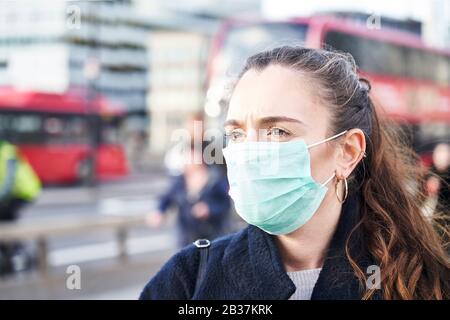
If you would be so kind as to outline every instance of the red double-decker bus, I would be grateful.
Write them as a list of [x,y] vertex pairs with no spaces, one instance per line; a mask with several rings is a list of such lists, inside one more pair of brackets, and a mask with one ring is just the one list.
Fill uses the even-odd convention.
[[315,16],[308,18],[299,18],[286,21],[248,21],[230,20],[225,23],[214,39],[208,64],[208,89],[205,109],[220,110],[213,104],[220,103],[224,85],[238,73],[247,57],[259,51],[282,45],[301,45],[314,48],[331,48],[351,53],[360,69],[360,74],[371,81],[376,104],[384,109],[384,115],[393,119],[405,126],[411,134],[413,147],[421,155],[425,164],[429,164],[431,151],[438,142],[450,142],[450,51],[431,48],[425,45],[419,35],[383,26],[379,29],[368,28],[366,24],[352,20],[329,16]]
[[112,179],[122,177],[127,174],[127,163],[124,151],[119,142],[118,129],[124,111],[119,105],[113,104],[100,96],[93,97],[89,103],[81,92],[70,91],[64,94],[54,94],[26,91],[19,91],[9,88],[0,88],[0,138],[5,139],[17,146],[23,156],[25,156],[43,183],[49,184],[62,183],[86,183],[98,180]]

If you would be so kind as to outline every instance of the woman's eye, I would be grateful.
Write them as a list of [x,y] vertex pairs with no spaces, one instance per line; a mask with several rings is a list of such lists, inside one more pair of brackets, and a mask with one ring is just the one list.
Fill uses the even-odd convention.
[[289,135],[290,134],[286,131],[282,129],[278,128],[272,128],[268,130],[268,135],[273,136],[275,138],[283,138]]
[[227,141],[236,142],[240,141],[241,139],[245,138],[245,133],[241,130],[233,130],[229,132],[227,132],[226,131],[225,136],[227,140]]

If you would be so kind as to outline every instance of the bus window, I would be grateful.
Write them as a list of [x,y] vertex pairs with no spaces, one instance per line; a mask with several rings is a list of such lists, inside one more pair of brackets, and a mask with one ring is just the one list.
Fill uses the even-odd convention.
[[417,49],[382,41],[370,39],[346,33],[334,31],[330,31],[325,36],[325,44],[330,46],[335,49],[351,53],[355,59],[356,63],[363,71],[378,74],[384,74],[396,76],[427,80],[443,85],[450,85],[450,57],[423,50]]
[[447,123],[441,122],[427,122],[420,125],[417,132],[418,138],[420,142],[417,147],[419,153],[424,153],[429,152],[431,153],[435,145],[441,143],[450,141],[450,127]]
[[11,118],[9,114],[4,113],[0,113],[0,139],[5,139],[9,141],[10,141],[10,130],[9,125],[11,121],[10,118]]
[[426,75],[428,66],[425,63],[424,54],[423,56],[422,52],[416,49],[411,49],[410,47],[410,49],[406,51],[406,59],[408,67],[407,70],[407,76],[408,76],[412,78],[427,79]]
[[[401,47],[395,45],[391,43],[385,42],[383,46],[384,51],[379,55],[387,59],[387,64],[385,60],[384,65],[383,73],[390,74],[397,76],[404,76],[406,69],[406,65],[404,60],[406,48]],[[378,42],[371,41],[376,44]]]
[[378,41],[350,34],[334,31],[330,31],[325,36],[324,43],[330,46],[334,49],[350,53],[354,58],[359,68],[366,72],[372,73],[387,74],[399,76],[404,76],[406,68],[404,61],[405,51],[402,47],[386,42]]
[[49,117],[45,119],[44,124],[44,128],[47,139],[47,144],[52,144],[65,143],[64,131],[65,129],[64,124],[62,119],[57,117]]
[[2,116],[8,118],[9,124],[4,123],[7,133],[6,135],[10,142],[16,144],[29,144],[42,143],[45,139],[42,133],[42,119],[39,115],[31,114],[20,114],[11,113]]
[[50,115],[45,118],[44,127],[46,139],[46,143],[50,145],[55,144],[87,144],[89,140],[89,131],[87,127],[87,120],[80,116],[54,115]]
[[214,61],[213,76],[216,75],[220,77],[227,75],[236,76],[242,67],[246,58],[260,51],[283,45],[295,45],[304,44],[307,26],[303,24],[285,23],[267,23],[265,24],[258,24],[247,26],[235,26],[227,32],[221,51]]
[[89,143],[89,130],[87,125],[87,121],[85,118],[81,117],[71,117],[66,120],[66,135],[71,138],[70,139],[72,143],[85,144]]
[[448,58],[444,56],[440,56],[435,54],[436,64],[436,72],[435,76],[438,84],[444,85],[446,84],[450,84],[450,58]]
[[119,144],[120,142],[119,131],[119,127],[120,121],[118,118],[112,117],[114,118],[102,118],[101,123],[101,144]]

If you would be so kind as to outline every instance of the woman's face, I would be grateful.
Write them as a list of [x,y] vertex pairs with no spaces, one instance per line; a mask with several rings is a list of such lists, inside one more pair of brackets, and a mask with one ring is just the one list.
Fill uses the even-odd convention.
[[[299,139],[303,139],[307,145],[326,139],[330,123],[330,119],[328,111],[318,97],[317,90],[311,80],[300,73],[278,65],[271,65],[261,71],[250,70],[244,74],[237,84],[230,101],[225,128],[225,132],[229,138],[229,143],[239,143],[245,141],[264,141],[285,142]],[[325,182],[334,172],[336,168],[333,154],[335,150],[331,144],[325,143],[309,149],[311,160],[311,174],[315,181],[319,183]]]

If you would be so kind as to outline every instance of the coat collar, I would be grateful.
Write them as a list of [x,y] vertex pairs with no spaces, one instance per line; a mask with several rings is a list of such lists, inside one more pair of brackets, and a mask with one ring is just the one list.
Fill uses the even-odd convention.
[[[226,273],[227,280],[237,291],[240,299],[288,299],[295,291],[295,286],[286,273],[273,238],[268,234],[254,226],[249,226],[240,235],[232,239],[224,255],[222,264]],[[355,276],[345,253],[345,242],[350,232],[359,220],[359,214],[358,195],[350,196],[344,204],[335,234],[333,235],[331,243],[325,258],[323,267],[312,294],[312,299],[360,299],[362,291],[359,280]],[[363,237],[355,232],[350,249],[352,255],[364,270],[371,263],[364,252]]]

